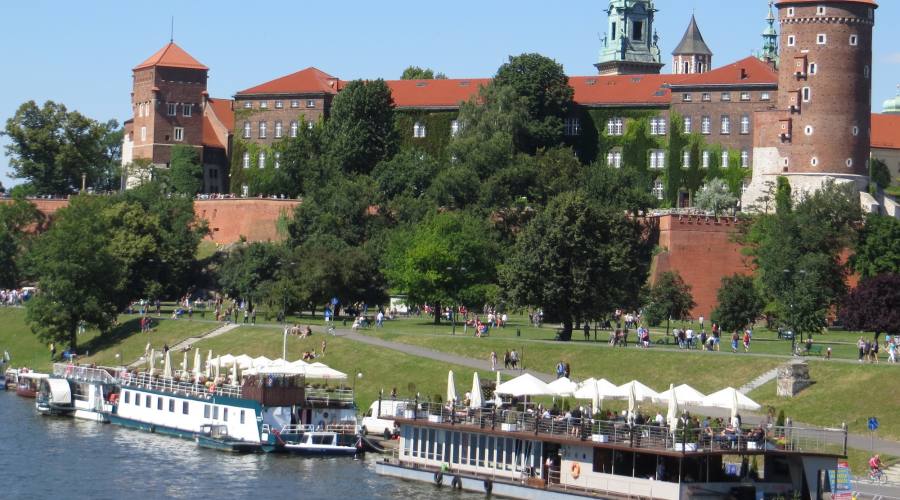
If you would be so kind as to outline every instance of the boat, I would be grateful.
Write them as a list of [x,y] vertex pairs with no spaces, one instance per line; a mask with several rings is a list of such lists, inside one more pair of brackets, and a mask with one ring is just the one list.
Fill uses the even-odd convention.
[[108,421],[108,414],[119,395],[119,384],[115,374],[120,369],[101,367],[96,367],[57,363],[53,367],[53,372],[49,378],[42,381],[36,402],[36,410],[43,415],[67,416],[104,423]]
[[18,370],[13,368],[7,368],[4,372],[4,382],[2,386],[2,390],[16,389],[18,381]]
[[237,453],[254,453],[263,451],[260,443],[254,443],[233,438],[228,434],[227,425],[215,424],[204,424],[195,436],[195,440],[198,446],[206,448]]
[[846,455],[847,428],[835,429],[767,426],[746,434],[721,432],[711,428],[670,430],[668,426],[638,425],[606,420],[545,418],[512,409],[471,409],[467,407],[420,404],[395,419],[402,433],[396,454],[378,461],[377,474],[513,498],[633,498],[676,500],[699,498],[801,498],[811,500],[821,497],[829,472],[837,469],[839,460]]
[[46,374],[33,372],[26,369],[20,369],[17,374],[16,394],[22,397],[31,398],[36,398],[37,393],[38,393],[41,380],[47,379],[50,375]]
[[327,427],[321,430],[315,426],[302,425],[300,426],[287,426],[272,432],[275,437],[276,444],[271,451],[277,452],[311,456],[339,456],[343,455],[350,456],[361,453],[363,449],[361,437],[355,428],[337,427]]
[[214,438],[201,439],[198,444],[224,449],[234,449],[237,442],[258,446],[264,451],[287,451],[286,443],[303,443],[304,426],[314,425],[323,429],[329,426],[347,429],[338,433],[338,444],[343,444],[347,434],[357,435],[356,410],[352,390],[339,387],[315,387],[307,384],[304,374],[271,370],[258,370],[240,377],[238,385],[226,383],[224,379],[205,381],[200,377],[184,373],[171,378],[159,377],[146,373],[126,373],[120,376],[120,396],[106,415],[112,424],[192,440],[205,435],[204,426],[211,425],[225,426],[216,431],[218,436],[227,435],[229,440],[216,443]]

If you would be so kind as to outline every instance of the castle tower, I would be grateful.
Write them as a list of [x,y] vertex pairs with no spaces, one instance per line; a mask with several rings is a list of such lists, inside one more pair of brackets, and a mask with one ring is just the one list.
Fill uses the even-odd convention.
[[692,15],[689,25],[680,43],[673,52],[673,74],[696,74],[708,72],[711,66],[713,54],[705,42],[700,31],[694,16]]
[[777,67],[778,61],[778,34],[775,28],[776,17],[773,11],[774,1],[769,0],[769,11],[766,19],[767,27],[762,34],[763,40],[763,48],[758,57],[762,60],[772,64]]
[[170,160],[172,145],[186,144],[202,150],[204,109],[208,95],[207,90],[208,68],[199,62],[174,43],[171,42],[133,69],[132,105],[133,109],[132,142],[132,159],[148,159],[156,166],[167,166]]
[[595,65],[601,75],[642,74],[659,74],[663,65],[658,46],[658,36],[653,28],[654,16],[657,11],[654,6],[652,0],[609,0],[609,8],[605,11],[608,15],[608,35],[604,37],[599,62]]

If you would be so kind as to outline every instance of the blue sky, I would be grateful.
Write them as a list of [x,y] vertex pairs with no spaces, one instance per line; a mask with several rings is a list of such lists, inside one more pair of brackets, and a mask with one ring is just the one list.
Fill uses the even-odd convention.
[[[210,69],[209,92],[214,97],[231,97],[235,92],[312,65],[341,78],[397,78],[408,64],[431,67],[452,77],[490,77],[511,53],[538,52],[560,61],[570,75],[592,75],[606,25],[605,0],[567,0],[553,3],[545,0],[460,0],[445,2],[403,0],[323,2],[272,0],[261,2],[162,0],[148,2],[16,0],[0,2],[0,43],[4,69],[0,84],[0,117],[4,123],[24,100],[55,100],[96,119],[128,119],[130,112],[131,69],[168,42],[170,17],[175,15],[175,41]],[[715,54],[714,66],[724,65],[748,55],[760,47],[767,0],[655,0],[659,11],[656,26],[666,63],[694,11],[706,41]],[[900,45],[890,31],[900,20],[900,1],[882,0],[877,16],[873,77],[873,110],[880,111],[882,101],[895,95],[900,78]],[[0,182],[9,187],[17,182],[8,178],[8,158],[0,154]]]

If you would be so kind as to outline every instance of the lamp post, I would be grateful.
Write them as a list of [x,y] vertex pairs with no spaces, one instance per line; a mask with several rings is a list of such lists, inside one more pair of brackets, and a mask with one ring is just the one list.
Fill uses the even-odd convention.
[[354,403],[355,405],[356,391],[356,383],[357,379],[361,379],[363,377],[363,373],[361,372],[357,372],[356,375],[353,380],[353,395]]
[[[789,283],[789,298],[790,318],[792,325],[790,325],[793,330],[791,340],[792,340],[791,347],[791,356],[797,356],[796,345],[796,338],[798,333],[800,333],[796,320],[794,310],[794,306],[796,290],[796,283],[793,279],[793,271],[790,269],[784,269],[783,271]],[[797,271],[797,272],[805,277],[807,271],[802,269]]]

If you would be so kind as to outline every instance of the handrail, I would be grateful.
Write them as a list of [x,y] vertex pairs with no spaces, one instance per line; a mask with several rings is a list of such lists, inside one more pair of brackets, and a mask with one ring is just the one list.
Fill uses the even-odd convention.
[[83,366],[61,363],[55,363],[53,366],[53,375],[71,380],[87,382],[96,382],[108,384],[115,384],[119,382],[110,372],[116,372],[117,370],[113,368]]
[[240,387],[227,385],[215,386],[208,388],[202,384],[194,384],[167,378],[153,377],[146,373],[130,374],[127,372],[121,376],[122,384],[173,393],[183,393],[183,394],[209,398],[213,396],[220,396],[241,398],[242,396]]

